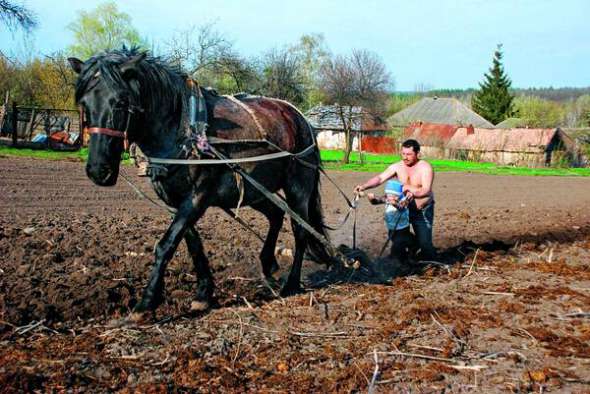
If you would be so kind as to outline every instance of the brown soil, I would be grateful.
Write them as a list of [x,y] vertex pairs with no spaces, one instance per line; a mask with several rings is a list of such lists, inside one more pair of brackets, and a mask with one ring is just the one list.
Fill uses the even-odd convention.
[[[170,215],[137,196],[122,178],[114,188],[98,188],[85,177],[81,163],[0,158],[0,392],[59,391],[120,392],[211,391],[347,392],[367,390],[377,365],[375,388],[378,392],[519,391],[588,392],[590,381],[590,217],[587,207],[590,180],[575,178],[528,178],[446,173],[437,174],[435,243],[444,253],[445,266],[425,266],[414,273],[378,284],[358,270],[334,273],[307,261],[305,267],[306,294],[278,300],[260,279],[258,258],[261,242],[220,211],[212,208],[198,224],[214,272],[219,306],[200,316],[187,315],[196,281],[186,249],[182,244],[166,272],[166,302],[159,308],[152,324],[114,328],[108,323],[129,313],[139,296],[151,269],[153,244],[167,227]],[[381,209],[362,202],[358,215],[358,246],[374,258],[385,240]],[[327,223],[334,224],[346,214],[346,205],[327,181],[322,190]],[[331,172],[336,182],[347,191],[371,174]],[[240,215],[262,234],[266,231],[266,221],[255,212],[243,208]],[[351,222],[331,235],[334,243],[352,243]],[[278,241],[283,248],[292,248],[293,242],[287,220]],[[145,178],[134,177],[130,168],[125,171],[146,191],[151,190]],[[283,274],[289,269],[289,257],[279,256]],[[384,258],[376,263],[385,273],[392,262]],[[429,356],[433,359],[399,355],[395,352]]]

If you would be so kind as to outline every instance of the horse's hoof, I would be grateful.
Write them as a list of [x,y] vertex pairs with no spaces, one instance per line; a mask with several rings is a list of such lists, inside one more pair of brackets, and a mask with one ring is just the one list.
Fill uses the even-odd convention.
[[146,312],[132,312],[127,318],[128,321],[135,324],[139,324],[145,322],[146,320]]
[[190,312],[194,313],[201,312],[208,310],[210,307],[210,303],[207,301],[192,301],[191,304],[190,308]]
[[305,293],[304,289],[302,287],[298,286],[285,286],[281,289],[280,293],[280,297],[287,297],[299,294]]
[[108,322],[107,326],[113,328],[118,328],[128,326],[133,326],[137,325],[146,321],[146,312],[133,312],[126,317],[112,320]]

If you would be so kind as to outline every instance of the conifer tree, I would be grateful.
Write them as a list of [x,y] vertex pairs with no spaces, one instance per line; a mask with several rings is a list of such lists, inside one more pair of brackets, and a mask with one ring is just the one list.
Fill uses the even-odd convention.
[[484,74],[485,81],[479,84],[481,89],[475,93],[472,98],[472,109],[486,119],[496,125],[500,122],[513,115],[513,111],[512,104],[514,97],[509,91],[511,84],[511,80],[506,74],[501,61],[503,56],[502,49],[502,44],[498,44],[497,48],[494,54],[493,64],[488,73]]

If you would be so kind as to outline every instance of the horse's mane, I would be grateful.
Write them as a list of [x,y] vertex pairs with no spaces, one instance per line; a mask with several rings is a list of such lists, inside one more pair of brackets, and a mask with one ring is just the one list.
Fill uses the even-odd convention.
[[128,84],[122,77],[119,66],[134,57],[143,53],[138,47],[123,48],[98,54],[87,60],[77,82],[75,96],[77,101],[82,97],[86,90],[90,88],[98,71],[102,79],[108,86],[114,89],[129,86],[138,100],[144,105],[146,111],[156,111],[161,107],[161,103],[172,103],[175,109],[179,106],[186,109],[186,81],[187,75],[178,66],[174,66],[159,57],[148,55],[138,64],[138,78],[140,82],[140,92],[134,84]]

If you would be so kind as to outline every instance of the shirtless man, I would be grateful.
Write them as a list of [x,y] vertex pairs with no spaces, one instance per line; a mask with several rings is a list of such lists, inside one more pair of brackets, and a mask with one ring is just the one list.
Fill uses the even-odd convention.
[[433,260],[437,255],[432,243],[432,229],[434,217],[434,195],[432,191],[432,186],[434,178],[434,174],[431,164],[417,157],[421,147],[416,140],[408,139],[402,145],[402,160],[389,166],[384,172],[355,187],[355,192],[359,192],[379,186],[391,178],[397,175],[398,179],[404,185],[403,190],[409,203],[410,222],[414,231],[420,252],[419,256],[420,260]]

